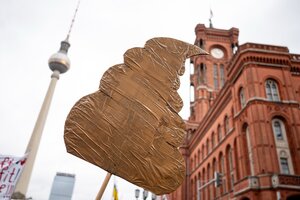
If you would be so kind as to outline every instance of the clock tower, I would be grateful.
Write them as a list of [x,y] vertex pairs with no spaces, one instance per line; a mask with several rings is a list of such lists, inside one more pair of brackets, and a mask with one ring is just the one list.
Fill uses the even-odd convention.
[[238,47],[238,40],[239,30],[236,28],[232,28],[228,30],[218,29],[212,27],[206,28],[204,24],[198,24],[195,29],[196,38],[194,44],[211,54],[207,56],[199,56],[191,58],[191,71],[190,78],[191,94],[190,115],[189,122],[201,122],[203,118],[213,103],[215,99],[219,94],[226,83],[227,67],[230,61],[234,55]]

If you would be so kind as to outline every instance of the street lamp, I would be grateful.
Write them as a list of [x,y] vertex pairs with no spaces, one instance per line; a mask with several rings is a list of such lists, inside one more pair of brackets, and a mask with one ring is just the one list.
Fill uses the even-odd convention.
[[143,190],[143,200],[146,200],[148,196],[148,191],[147,190]]
[[135,196],[137,200],[138,200],[140,192],[140,190],[139,189],[135,189]]
[[153,200],[156,200],[156,196],[153,192],[152,195],[151,199]]

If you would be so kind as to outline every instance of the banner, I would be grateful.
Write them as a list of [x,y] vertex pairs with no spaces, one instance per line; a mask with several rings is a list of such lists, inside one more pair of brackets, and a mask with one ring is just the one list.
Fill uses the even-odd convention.
[[27,155],[20,157],[6,156],[0,155],[0,200],[10,200],[11,196],[14,191],[15,186],[22,171],[27,158]]

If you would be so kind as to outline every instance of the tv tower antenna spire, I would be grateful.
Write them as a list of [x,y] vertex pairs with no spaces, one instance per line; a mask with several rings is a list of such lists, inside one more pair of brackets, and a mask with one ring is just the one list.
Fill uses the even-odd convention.
[[79,0],[68,32],[67,36],[65,40],[61,42],[61,45],[59,51],[51,56],[48,61],[49,68],[53,71],[51,77],[51,81],[45,97],[39,114],[36,122],[30,139],[25,152],[28,156],[22,173],[15,188],[14,192],[13,197],[24,196],[26,195],[31,175],[33,168],[34,163],[37,153],[43,131],[52,99],[57,81],[58,81],[60,74],[64,73],[69,70],[70,66],[70,60],[67,55],[68,50],[70,46],[69,40],[71,32],[75,19],[79,6],[80,0]]
[[75,11],[74,14],[73,18],[71,22],[67,36],[65,40],[68,41],[70,37],[71,32],[73,27],[73,25],[75,21],[75,20],[78,10],[80,4],[80,0],[78,0],[77,6]]

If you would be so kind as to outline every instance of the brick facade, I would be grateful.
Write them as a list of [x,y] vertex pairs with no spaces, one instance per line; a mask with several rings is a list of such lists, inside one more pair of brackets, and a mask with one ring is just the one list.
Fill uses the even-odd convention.
[[[195,44],[212,54],[191,59],[191,89],[195,92],[190,104],[191,110],[190,118],[186,121],[187,137],[181,148],[182,153],[185,158],[187,167],[186,178],[183,184],[174,192],[168,195],[168,199],[179,200],[235,199],[239,200],[256,199],[262,200],[285,199],[289,200],[300,199],[300,80],[300,55],[290,53],[288,48],[279,46],[249,43],[238,45],[238,38],[239,30],[235,28],[227,30],[212,28],[207,28],[202,24],[198,24],[195,29],[196,37]],[[215,187],[214,171],[222,174],[222,183],[219,187]]]

